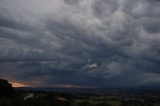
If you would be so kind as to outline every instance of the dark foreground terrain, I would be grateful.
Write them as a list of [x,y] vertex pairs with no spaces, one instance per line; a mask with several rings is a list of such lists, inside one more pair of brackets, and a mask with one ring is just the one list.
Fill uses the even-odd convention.
[[58,88],[53,90],[49,89],[44,90],[44,91],[36,89],[28,89],[25,88],[21,89],[15,90],[15,93],[13,97],[1,97],[0,100],[0,106],[160,106],[160,94],[158,91],[140,90],[127,90],[129,89],[123,90],[114,90],[94,89],[66,89]]
[[160,93],[158,89],[141,89],[128,89],[111,89],[89,88],[91,89],[85,88],[57,88],[13,88],[11,84],[6,80],[0,79],[0,106],[160,106]]

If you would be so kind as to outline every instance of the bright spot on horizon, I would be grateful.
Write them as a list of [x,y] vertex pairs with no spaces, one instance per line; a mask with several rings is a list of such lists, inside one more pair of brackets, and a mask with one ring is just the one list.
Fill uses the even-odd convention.
[[15,82],[11,82],[12,86],[15,87],[26,87],[26,85],[19,83]]

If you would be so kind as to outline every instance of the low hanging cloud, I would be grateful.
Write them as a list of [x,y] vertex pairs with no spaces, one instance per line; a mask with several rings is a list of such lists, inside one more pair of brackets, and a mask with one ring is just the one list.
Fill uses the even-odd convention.
[[[160,20],[160,2],[156,0],[83,0],[17,0],[0,0],[0,61],[1,75],[11,80],[17,81],[21,81],[31,86],[48,86],[61,85],[101,87],[107,87],[136,86],[150,84],[152,77],[160,75],[159,69],[160,63],[160,26],[159,28]],[[154,78],[155,79],[151,81],[159,85],[159,78]]]

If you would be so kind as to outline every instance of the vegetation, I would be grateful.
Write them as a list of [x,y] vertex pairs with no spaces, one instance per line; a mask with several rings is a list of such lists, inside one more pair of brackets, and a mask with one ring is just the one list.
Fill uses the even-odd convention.
[[64,92],[66,93],[58,92],[49,92],[33,91],[19,90],[14,91],[14,90],[10,84],[5,80],[0,79],[0,106],[160,106],[160,94],[158,93],[148,93],[150,92],[142,93],[136,93],[128,91],[126,92],[120,93],[122,92],[121,90],[118,92],[112,92],[104,94],[94,94],[80,93],[72,92],[74,93]]
[[4,97],[7,98],[12,98],[14,95],[14,90],[11,84],[7,82],[9,81],[2,79],[0,79],[0,98]]

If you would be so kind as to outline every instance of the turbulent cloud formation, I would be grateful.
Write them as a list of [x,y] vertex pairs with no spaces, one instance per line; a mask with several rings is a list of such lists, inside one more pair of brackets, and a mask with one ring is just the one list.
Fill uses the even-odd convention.
[[120,87],[137,86],[153,84],[160,84],[160,71],[159,73],[160,65],[160,19],[160,4],[159,0],[1,0],[0,3],[0,72],[2,76],[14,81],[20,81],[31,86],[53,86],[64,85],[88,87]]

